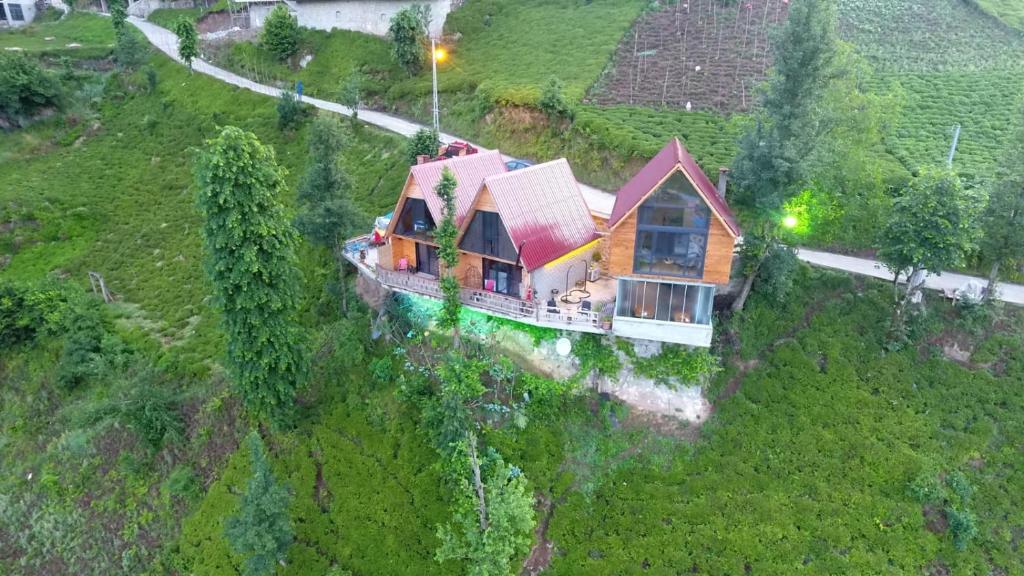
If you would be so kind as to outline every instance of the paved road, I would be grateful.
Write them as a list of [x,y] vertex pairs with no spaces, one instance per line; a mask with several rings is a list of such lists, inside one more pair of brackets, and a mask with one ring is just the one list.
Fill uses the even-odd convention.
[[[872,260],[802,249],[797,252],[801,259],[811,264],[889,280],[892,276],[880,263]],[[195,60],[192,65],[195,71],[212,76],[230,84],[273,97],[280,97],[281,89],[261,84],[212,65],[202,60]],[[169,56],[178,61],[176,36],[168,30],[137,17],[128,17],[129,21],[143,32],[151,43]],[[411,136],[424,126],[394,116],[369,110],[359,110],[359,117],[362,121],[407,137]],[[607,216],[611,214],[615,198],[613,194],[581,184],[581,190],[589,207],[593,212]],[[984,279],[947,272],[939,276],[929,274],[925,283],[926,287],[939,290],[960,288],[972,279],[985,283]],[[1000,284],[999,298],[1013,304],[1024,305],[1024,285]],[[337,103],[304,96],[303,101],[313,106],[347,116],[353,114],[351,109]],[[443,142],[451,142],[460,139],[452,135],[443,133],[439,136]],[[482,150],[488,149],[473,144]]]

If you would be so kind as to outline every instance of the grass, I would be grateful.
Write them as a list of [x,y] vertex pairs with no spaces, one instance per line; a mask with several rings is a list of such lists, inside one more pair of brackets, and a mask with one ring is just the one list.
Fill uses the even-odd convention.
[[997,18],[1007,25],[1018,30],[1024,31],[1024,6],[1018,0],[969,0],[984,12]]
[[[114,44],[114,32],[108,18],[84,12],[73,12],[62,20],[32,24],[23,28],[0,31],[0,49],[19,48],[27,52],[51,56],[66,55],[79,58],[93,58],[106,56],[112,51]],[[68,47],[68,44],[80,44],[80,47]]]
[[1024,51],[1024,36],[980,14],[966,3],[958,0],[850,0],[839,3],[840,36],[853,44],[880,72],[924,72],[988,70],[1010,68],[1021,68]]
[[227,0],[219,0],[209,7],[179,8],[160,8],[149,14],[146,19],[151,22],[167,29],[173,29],[174,24],[183,17],[195,23],[206,14],[226,11],[228,8]]
[[219,65],[243,75],[267,83],[292,86],[299,80],[303,82],[305,94],[330,100],[337,100],[341,83],[356,69],[360,70],[366,79],[363,89],[369,99],[383,95],[401,73],[400,69],[392,62],[388,45],[384,39],[363,33],[344,30],[327,31],[302,29],[299,55],[312,54],[313,58],[304,69],[281,62],[255,42],[239,42],[228,45],[210,45],[210,51],[215,62]]
[[[863,291],[848,285],[840,298],[827,298],[805,328],[799,320],[778,333],[796,329],[771,352],[761,347],[760,365],[743,378],[739,394],[719,405],[717,415],[694,450],[676,449],[668,460],[656,466],[632,466],[612,474],[591,497],[574,492],[556,512],[549,531],[557,550],[550,570],[551,574],[677,573],[680,569],[707,574],[766,573],[926,573],[941,564],[955,575],[1021,571],[1024,567],[1009,535],[1021,531],[1024,475],[1014,448],[1024,439],[1018,372],[964,368],[923,347],[886,355],[881,349],[887,317],[886,289],[878,282]],[[920,504],[907,489],[916,478],[941,472],[964,474],[976,492],[969,506],[978,518],[979,538],[960,553],[947,532],[928,532]],[[830,290],[813,279],[798,284],[799,294],[827,294]],[[1020,370],[1024,346],[1017,336],[1009,361]],[[774,306],[770,301],[754,301],[751,312]]]

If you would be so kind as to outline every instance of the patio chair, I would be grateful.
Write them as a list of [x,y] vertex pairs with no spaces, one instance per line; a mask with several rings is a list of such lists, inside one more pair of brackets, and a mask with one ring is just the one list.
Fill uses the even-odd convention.
[[580,310],[585,312],[589,312],[592,311],[592,302],[589,300],[583,300],[580,305]]
[[403,272],[409,272],[409,262],[407,258],[403,257],[398,261],[398,271]]
[[553,298],[547,301],[547,312],[556,314],[559,313],[556,300]]

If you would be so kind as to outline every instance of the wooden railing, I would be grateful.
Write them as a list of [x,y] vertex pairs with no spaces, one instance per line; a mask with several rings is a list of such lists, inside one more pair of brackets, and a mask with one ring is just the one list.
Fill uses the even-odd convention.
[[[463,288],[461,292],[461,300],[466,306],[514,319],[527,320],[543,325],[562,325],[569,329],[576,325],[601,330],[599,314],[595,311],[573,310],[558,308],[548,308],[544,305],[489,291]],[[386,286],[437,298],[444,298],[439,283],[435,278],[408,272],[390,270],[377,266],[376,271],[377,279]]]
[[404,289],[413,292],[438,298],[442,298],[443,294],[438,283],[435,279],[404,271],[394,271],[386,269],[378,265],[376,271],[379,281],[384,284],[391,287]]

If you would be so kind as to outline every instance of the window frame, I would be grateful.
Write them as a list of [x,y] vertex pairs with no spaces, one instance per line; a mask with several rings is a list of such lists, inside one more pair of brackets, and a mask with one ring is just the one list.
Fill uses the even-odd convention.
[[[633,273],[679,278],[698,279],[703,278],[706,263],[712,213],[711,209],[682,173],[677,171],[671,176],[637,208],[636,217],[637,224],[634,238]],[[659,195],[666,193],[673,176],[679,176],[689,189],[682,193],[695,197],[703,209],[700,213],[688,218],[692,221],[698,221],[703,217],[703,226],[686,226],[689,207],[659,199]],[[680,256],[674,247],[671,251],[659,250],[659,246],[678,246],[682,235],[687,239],[681,243],[685,246],[693,246],[693,237],[702,238],[700,261],[692,266],[684,266],[674,259]],[[685,225],[678,226],[644,223],[644,219],[655,220],[644,216],[651,214],[656,209],[676,211],[682,215],[681,221]],[[694,268],[692,273],[683,272],[677,273],[655,270],[654,266],[659,258],[665,258],[681,268]],[[641,259],[641,251],[644,245],[649,245],[647,259]],[[687,254],[680,258],[686,263],[691,257]],[[647,261],[646,267],[641,267],[641,261]],[[644,242],[648,237],[650,242]]]
[[[9,11],[10,21],[17,22],[25,22],[24,10],[22,5],[17,3],[7,3],[7,5],[10,9]],[[16,7],[16,11],[12,10]]]

